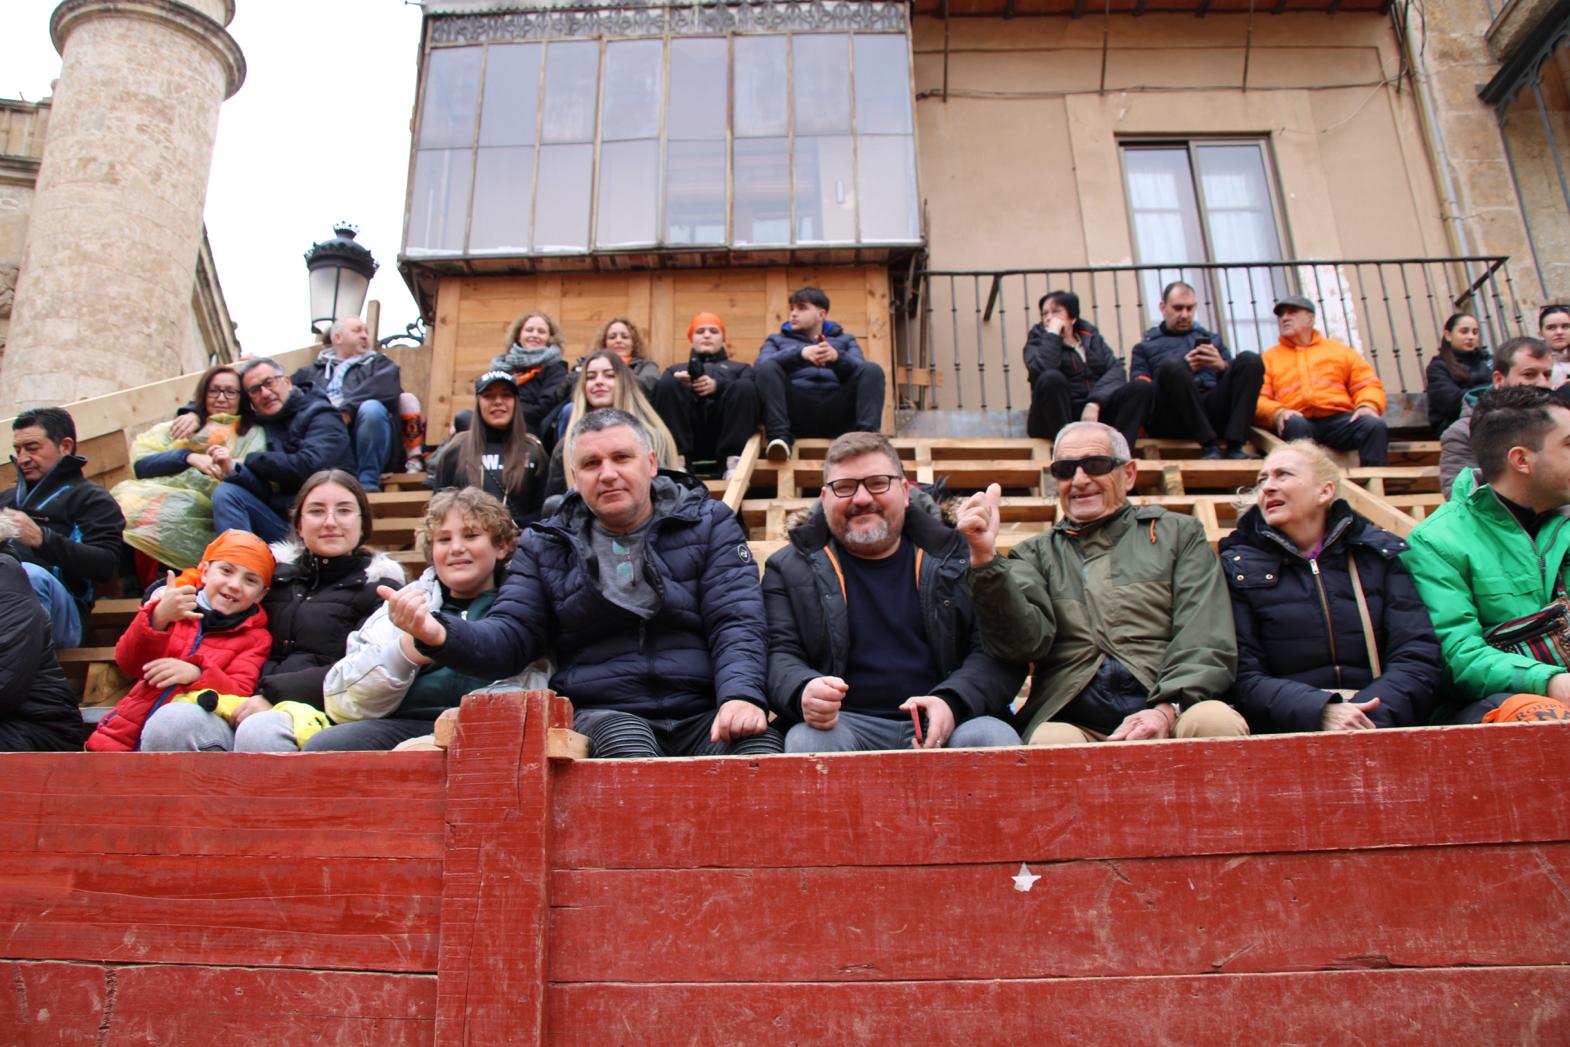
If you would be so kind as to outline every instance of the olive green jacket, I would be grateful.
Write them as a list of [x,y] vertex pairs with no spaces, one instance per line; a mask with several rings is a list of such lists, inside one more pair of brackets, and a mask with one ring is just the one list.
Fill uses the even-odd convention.
[[970,569],[967,580],[987,652],[1006,661],[1034,663],[1029,700],[1019,713],[1024,737],[1067,705],[1091,680],[1106,655],[1114,656],[1149,692],[1149,703],[1175,702],[1182,706],[1227,695],[1236,677],[1237,649],[1231,606],[1219,563],[1198,520],[1156,507],[1126,505],[1111,516],[1081,528],[1061,518],[1051,532],[1016,545],[1007,556]]

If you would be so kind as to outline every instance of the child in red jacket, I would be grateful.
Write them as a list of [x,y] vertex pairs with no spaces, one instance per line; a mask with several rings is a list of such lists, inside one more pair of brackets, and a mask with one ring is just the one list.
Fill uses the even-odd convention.
[[171,577],[158,598],[143,605],[116,646],[116,662],[123,673],[141,678],[135,686],[97,726],[85,745],[89,751],[131,751],[139,748],[143,728],[153,713],[170,701],[211,691],[221,695],[251,695],[271,647],[266,615],[259,603],[271,582],[275,562],[266,543],[253,534],[233,529],[224,532],[208,546],[198,567]]

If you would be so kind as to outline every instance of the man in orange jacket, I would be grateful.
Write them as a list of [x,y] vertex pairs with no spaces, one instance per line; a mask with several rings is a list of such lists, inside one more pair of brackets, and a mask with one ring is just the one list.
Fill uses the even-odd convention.
[[1382,415],[1387,403],[1383,386],[1370,364],[1352,347],[1324,336],[1314,329],[1315,306],[1308,298],[1294,295],[1281,298],[1273,309],[1278,319],[1280,342],[1264,352],[1265,378],[1255,411],[1256,424],[1272,429],[1287,440],[1307,438],[1336,449],[1358,451],[1362,466],[1384,465],[1387,459],[1388,431]]

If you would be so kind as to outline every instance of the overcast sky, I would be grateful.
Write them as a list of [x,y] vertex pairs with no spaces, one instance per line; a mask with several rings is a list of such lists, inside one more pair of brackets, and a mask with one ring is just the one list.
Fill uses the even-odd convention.
[[[393,334],[417,316],[415,305],[395,267],[401,235],[421,9],[402,0],[238,0],[236,16],[229,29],[245,54],[248,70],[244,85],[222,106],[205,216],[223,290],[244,351],[255,356],[299,347],[310,342],[307,279],[303,255],[313,242],[331,238],[333,222],[345,218],[360,226],[359,241],[370,248],[381,266],[369,294],[382,302],[381,335]],[[49,40],[48,19],[59,0],[0,0],[0,96],[36,101],[47,96],[61,59]]]

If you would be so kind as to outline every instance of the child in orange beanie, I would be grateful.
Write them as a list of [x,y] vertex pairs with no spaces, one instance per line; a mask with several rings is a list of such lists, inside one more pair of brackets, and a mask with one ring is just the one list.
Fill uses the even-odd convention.
[[[89,751],[133,751],[141,746],[143,728],[155,713],[180,696],[214,692],[220,695],[251,695],[272,645],[260,600],[270,586],[275,563],[267,544],[251,533],[229,529],[207,546],[200,565],[177,576],[170,571],[167,584],[154,599],[143,605],[116,646],[116,663],[124,673],[140,678],[134,687],[97,726],[85,745]],[[194,705],[190,712],[212,715]]]

